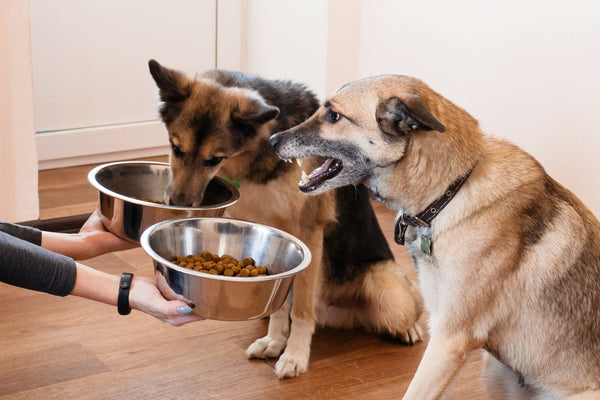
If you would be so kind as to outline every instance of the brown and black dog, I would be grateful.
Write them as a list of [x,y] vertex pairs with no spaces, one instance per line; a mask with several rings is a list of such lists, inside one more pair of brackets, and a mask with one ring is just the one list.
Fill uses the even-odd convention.
[[[303,122],[319,107],[316,97],[302,85],[286,81],[274,81],[247,74],[217,70],[213,70],[191,78],[151,60],[148,66],[158,87],[161,101],[160,114],[167,128],[172,149],[171,158],[172,177],[166,193],[166,201],[178,205],[197,205],[201,203],[207,183],[215,176],[223,176],[240,182],[240,200],[226,211],[226,216],[259,222],[286,231],[302,240],[312,251],[312,264],[295,278],[292,300],[271,316],[267,336],[256,340],[247,350],[247,356],[253,358],[280,357],[274,368],[278,378],[294,377],[305,372],[308,366],[311,340],[316,323],[336,327],[358,327],[398,337],[409,344],[421,339],[417,322],[422,310],[422,300],[418,287],[409,281],[400,266],[396,264],[371,207],[368,192],[364,186],[347,186],[321,196],[307,197],[298,192],[299,164],[282,162],[269,144],[270,135]],[[309,167],[316,168],[322,160],[311,158],[302,161]]]
[[308,120],[296,127],[273,136],[271,142],[283,159],[316,156],[329,157],[327,175],[318,169],[307,176],[299,186],[303,192],[321,195],[329,190],[355,183],[365,183],[377,199],[398,212],[397,241],[406,244],[417,271],[430,321],[431,338],[415,376],[404,398],[416,400],[438,399],[473,349],[487,350],[484,378],[490,397],[496,399],[600,399],[600,222],[574,195],[550,177],[533,157],[506,141],[483,135],[476,120],[465,111],[431,89],[420,80],[404,76],[386,75],[362,80],[343,86]]

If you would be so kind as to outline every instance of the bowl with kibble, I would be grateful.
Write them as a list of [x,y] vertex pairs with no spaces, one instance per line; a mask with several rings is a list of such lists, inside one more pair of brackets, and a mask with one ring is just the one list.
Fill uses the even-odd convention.
[[145,252],[153,259],[157,284],[163,296],[169,299],[179,299],[191,305],[194,313],[202,318],[229,321],[237,321],[261,318],[276,312],[284,303],[296,275],[307,267],[311,260],[311,254],[307,246],[293,235],[269,226],[253,222],[221,217],[189,217],[160,222],[148,228],[142,235],[140,242]]
[[171,172],[169,163],[149,161],[122,161],[100,165],[92,169],[88,174],[88,181],[97,189],[99,197],[99,206],[105,228],[123,238],[133,241],[138,242],[144,230],[155,223],[176,218],[208,216],[222,216],[226,208],[236,203],[239,198],[239,192],[233,185],[221,178],[215,177],[207,187],[202,204],[198,207],[188,207],[169,205],[164,202],[165,190],[170,180]]

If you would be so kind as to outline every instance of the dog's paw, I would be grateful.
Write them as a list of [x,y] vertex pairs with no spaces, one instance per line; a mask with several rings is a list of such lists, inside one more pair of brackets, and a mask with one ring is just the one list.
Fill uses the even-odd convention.
[[276,338],[272,338],[269,336],[265,336],[265,337],[258,339],[247,348],[246,353],[247,358],[257,358],[261,359],[270,358],[275,358],[279,356],[282,352],[286,345],[287,338],[283,336]]
[[299,357],[288,353],[287,350],[279,359],[275,366],[275,372],[276,376],[280,379],[291,378],[296,377],[306,372],[308,368],[309,362],[309,355]]
[[406,331],[399,334],[399,338],[405,343],[410,345],[414,345],[415,343],[423,340],[423,333],[421,327],[417,324],[415,324]]

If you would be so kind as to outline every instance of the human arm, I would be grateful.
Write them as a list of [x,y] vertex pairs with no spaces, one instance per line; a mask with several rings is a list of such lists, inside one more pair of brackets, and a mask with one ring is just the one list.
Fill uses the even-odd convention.
[[[191,313],[192,309],[185,303],[178,300],[166,300],[161,294],[152,279],[138,276],[133,276],[129,297],[130,307],[146,313],[171,324],[177,326],[200,319]],[[71,294],[78,296],[116,306],[118,297],[120,276],[104,273],[77,262],[77,278]]]
[[10,224],[0,223],[0,281],[5,283],[24,288],[60,296],[67,296],[72,289],[76,278],[76,266],[74,260],[63,255],[44,249],[39,246],[41,239],[41,232],[34,228],[22,227]]
[[[0,281],[16,286],[60,296],[66,296],[70,294],[113,305],[117,304],[120,277],[97,270],[76,262],[71,258],[40,247],[43,233],[38,229],[0,222]],[[167,301],[162,295],[151,279],[135,276],[130,291],[130,306],[176,326],[198,319],[195,315],[185,315],[192,310],[183,302],[178,300]]]
[[87,220],[78,233],[74,234],[70,234],[42,231],[41,246],[54,252],[62,254],[77,260],[86,260],[106,253],[129,249],[138,246],[137,243],[120,238],[105,229],[101,219],[100,211],[97,209]]

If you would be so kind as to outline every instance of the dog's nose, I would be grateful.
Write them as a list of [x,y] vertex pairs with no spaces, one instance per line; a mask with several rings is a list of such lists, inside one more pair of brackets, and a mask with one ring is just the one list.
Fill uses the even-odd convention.
[[168,204],[173,206],[186,207],[190,207],[194,205],[186,198],[186,197],[184,193],[174,194],[172,193],[169,198]]
[[269,142],[272,147],[277,148],[280,142],[280,138],[279,134],[275,134],[271,136]]

